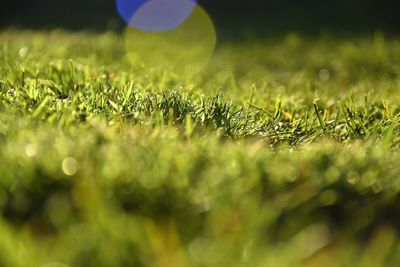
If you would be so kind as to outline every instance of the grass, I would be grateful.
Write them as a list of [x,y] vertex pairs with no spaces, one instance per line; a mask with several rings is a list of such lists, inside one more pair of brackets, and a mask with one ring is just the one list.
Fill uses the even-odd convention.
[[96,34],[87,32],[73,33],[60,31],[40,32],[5,30],[0,35],[0,206],[2,211],[0,233],[0,266],[282,266],[398,266],[400,251],[399,227],[400,181],[400,134],[400,98],[397,92],[400,81],[400,40],[381,34],[343,38],[327,35],[308,37],[295,34],[267,39],[220,43],[207,68],[198,76],[190,78],[130,65],[125,54],[122,37],[113,33]]

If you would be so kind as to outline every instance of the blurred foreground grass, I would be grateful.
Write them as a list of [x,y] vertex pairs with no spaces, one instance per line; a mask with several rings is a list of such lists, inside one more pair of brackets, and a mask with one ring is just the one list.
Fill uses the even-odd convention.
[[337,38],[329,35],[311,38],[294,34],[263,40],[221,43],[207,69],[199,76],[189,78],[129,64],[125,56],[122,37],[111,33],[26,32],[9,30],[0,33],[0,237],[0,266],[254,266],[398,266],[400,261],[400,166],[399,140],[400,100],[398,92],[400,80],[400,40],[381,35]]

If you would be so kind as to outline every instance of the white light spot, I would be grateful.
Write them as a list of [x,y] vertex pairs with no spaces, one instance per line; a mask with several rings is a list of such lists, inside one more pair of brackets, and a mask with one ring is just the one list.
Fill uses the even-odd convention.
[[321,69],[319,73],[319,78],[323,81],[328,81],[330,78],[330,73],[328,69]]
[[18,53],[20,57],[20,58],[24,58],[28,55],[29,51],[29,48],[27,47],[24,47],[20,48]]
[[62,170],[66,175],[71,176],[75,175],[77,173],[78,169],[78,163],[76,159],[72,157],[68,157],[64,159],[62,163]]
[[25,146],[25,152],[26,156],[31,157],[35,157],[37,154],[37,146],[34,144],[29,144]]

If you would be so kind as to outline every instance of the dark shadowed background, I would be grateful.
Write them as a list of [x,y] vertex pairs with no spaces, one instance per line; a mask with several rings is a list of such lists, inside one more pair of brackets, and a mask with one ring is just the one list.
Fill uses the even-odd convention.
[[[208,11],[219,30],[230,35],[259,35],[271,33],[282,33],[296,31],[313,34],[328,31],[344,33],[382,31],[396,34],[400,32],[400,20],[398,16],[400,8],[399,1],[393,0],[270,0],[200,0],[200,4]],[[39,28],[49,28],[60,27],[73,30],[84,29],[102,30],[111,29],[120,30],[125,26],[115,11],[115,0],[3,0],[0,9],[0,27]]]

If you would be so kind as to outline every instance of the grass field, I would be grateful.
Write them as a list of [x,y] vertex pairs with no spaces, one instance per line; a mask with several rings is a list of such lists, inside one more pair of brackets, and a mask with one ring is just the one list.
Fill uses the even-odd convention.
[[209,64],[203,73],[191,78],[130,65],[125,54],[123,37],[113,33],[72,33],[60,31],[40,32],[7,30],[0,33],[0,188],[0,266],[92,267],[109,266],[258,266],[263,267],[332,266],[399,266],[400,258],[400,152],[400,39],[381,34],[337,37],[329,34],[313,37],[291,34],[267,39],[227,40],[220,42]]

